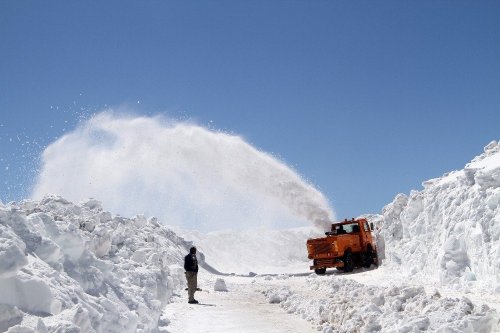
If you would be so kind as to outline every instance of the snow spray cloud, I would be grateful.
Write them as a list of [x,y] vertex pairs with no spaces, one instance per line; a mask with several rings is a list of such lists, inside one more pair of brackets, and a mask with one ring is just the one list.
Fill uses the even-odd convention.
[[106,209],[128,216],[140,213],[158,216],[165,224],[204,231],[242,228],[246,229],[258,226],[279,228],[303,225],[308,220],[321,229],[327,228],[334,215],[325,197],[290,168],[270,155],[258,150],[237,136],[213,131],[193,124],[168,121],[160,117],[139,117],[119,115],[110,110],[97,114],[47,147],[42,156],[42,167],[31,196],[38,199],[49,193],[61,195],[70,200],[77,201],[92,197],[102,201]]

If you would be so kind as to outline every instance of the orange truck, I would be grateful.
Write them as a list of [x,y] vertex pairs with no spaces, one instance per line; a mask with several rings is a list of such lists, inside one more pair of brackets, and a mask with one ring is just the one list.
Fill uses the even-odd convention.
[[355,266],[360,266],[368,268],[373,264],[378,264],[375,240],[372,235],[373,223],[369,224],[365,218],[346,220],[331,224],[331,231],[325,233],[326,237],[311,239],[307,239],[308,258],[313,260],[313,264],[310,269],[314,269],[317,274],[325,274],[327,268],[336,268],[345,272],[351,272]]

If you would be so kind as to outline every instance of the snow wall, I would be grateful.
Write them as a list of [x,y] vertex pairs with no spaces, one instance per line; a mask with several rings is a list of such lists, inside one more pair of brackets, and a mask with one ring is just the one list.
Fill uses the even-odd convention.
[[383,208],[383,218],[372,218],[380,221],[378,240],[380,254],[385,265],[394,265],[399,270],[414,278],[433,279],[444,284],[456,284],[457,286],[482,285],[489,290],[500,293],[500,143],[494,141],[485,147],[484,153],[472,160],[463,170],[451,172],[441,177],[424,182],[422,191],[412,191],[409,196],[402,194],[397,195],[392,203]]
[[157,222],[155,218],[147,219],[140,214],[131,219],[113,215],[103,210],[100,203],[95,200],[88,200],[79,205],[73,204],[60,197],[51,196],[39,201],[25,201],[18,203],[0,204],[0,332],[17,325],[16,332],[34,333],[61,332],[117,333],[136,332],[157,332],[160,327],[168,325],[168,319],[161,317],[161,311],[174,292],[185,286],[184,269],[179,266],[191,245]]

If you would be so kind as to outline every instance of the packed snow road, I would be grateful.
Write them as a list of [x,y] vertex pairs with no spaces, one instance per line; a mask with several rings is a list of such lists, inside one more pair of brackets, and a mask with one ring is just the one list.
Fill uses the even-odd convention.
[[228,292],[214,291],[213,285],[216,277],[211,275],[201,282],[201,287],[212,287],[208,290],[197,292],[195,297],[201,304],[195,305],[187,304],[187,295],[183,294],[174,298],[172,303],[166,306],[164,316],[171,321],[167,327],[167,331],[172,333],[179,332],[187,333],[210,332],[316,332],[311,323],[299,317],[286,312],[276,304],[271,303],[263,293],[267,288],[265,280],[233,276],[224,278],[227,286]]

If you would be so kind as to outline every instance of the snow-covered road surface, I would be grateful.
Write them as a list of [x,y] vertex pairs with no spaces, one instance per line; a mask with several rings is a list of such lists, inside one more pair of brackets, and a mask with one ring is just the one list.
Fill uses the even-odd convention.
[[201,303],[197,305],[188,304],[186,293],[174,298],[172,303],[166,306],[164,314],[171,321],[166,330],[171,333],[180,332],[187,333],[212,332],[316,332],[311,323],[295,315],[287,313],[278,304],[271,304],[262,292],[265,286],[256,279],[244,277],[224,277],[229,292],[219,292],[213,290],[215,276],[210,276],[201,281],[201,287],[207,287],[207,290],[195,293],[195,297]]
[[187,303],[187,294],[174,298],[174,302],[165,307],[165,315],[172,321],[168,326],[168,332],[294,332],[316,332],[311,323],[297,316],[287,313],[276,304],[270,304],[263,292],[266,286],[255,279],[244,277],[238,277],[232,276],[224,278],[229,292],[219,292],[212,289],[215,276],[211,275],[200,283],[209,288],[196,293],[195,297],[201,304],[193,305]]

